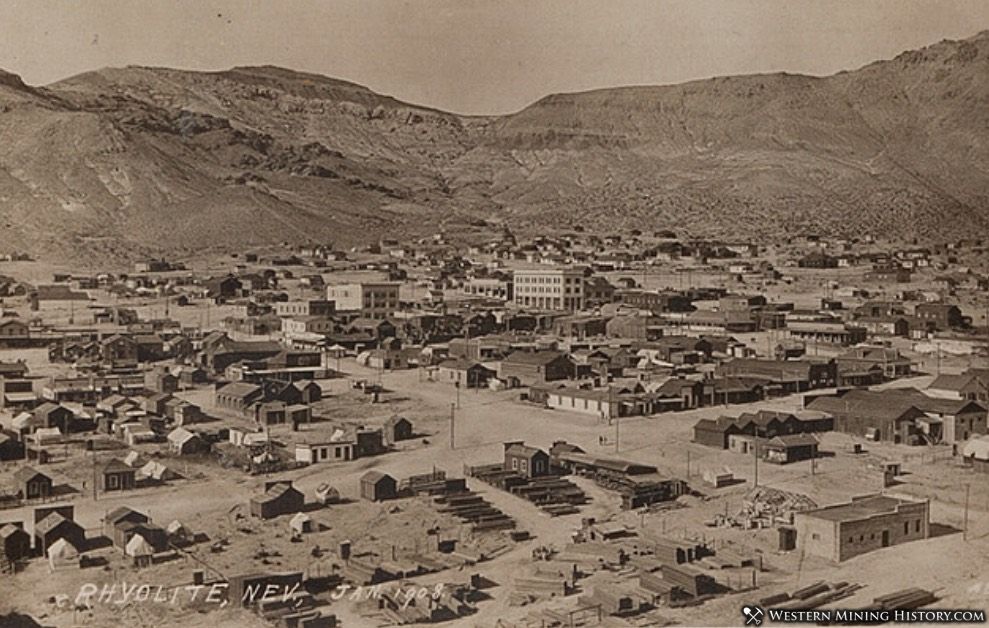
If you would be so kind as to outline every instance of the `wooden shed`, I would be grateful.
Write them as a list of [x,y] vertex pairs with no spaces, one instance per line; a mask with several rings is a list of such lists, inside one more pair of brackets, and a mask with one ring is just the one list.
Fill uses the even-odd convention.
[[292,482],[288,480],[279,480],[265,483],[265,493],[250,500],[251,515],[263,519],[268,519],[287,514],[297,513],[303,511],[305,499],[303,494],[292,486]]
[[391,476],[382,472],[373,470],[368,472],[360,479],[360,489],[361,497],[370,501],[381,501],[397,498],[397,481]]

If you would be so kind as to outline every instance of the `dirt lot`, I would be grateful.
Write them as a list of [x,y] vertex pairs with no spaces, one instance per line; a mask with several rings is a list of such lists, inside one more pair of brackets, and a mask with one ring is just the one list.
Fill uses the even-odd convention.
[[[503,442],[521,438],[544,449],[560,438],[577,444],[594,454],[620,456],[657,466],[661,472],[688,478],[700,495],[681,499],[685,507],[652,513],[618,512],[618,497],[580,479],[579,483],[593,499],[580,514],[551,518],[533,505],[472,480],[469,484],[537,537],[475,569],[500,585],[490,590],[491,599],[480,604],[478,614],[449,625],[492,626],[498,621],[518,622],[535,608],[576,603],[571,599],[513,608],[508,601],[513,576],[528,568],[531,549],[537,545],[563,546],[585,516],[605,518],[617,512],[616,520],[631,526],[644,526],[673,536],[702,537],[716,546],[763,556],[765,571],[758,574],[759,592],[726,595],[698,607],[661,611],[671,619],[685,624],[736,625],[742,602],[819,579],[852,581],[867,585],[856,597],[842,602],[843,606],[864,606],[875,596],[910,585],[938,589],[943,607],[987,606],[983,594],[973,586],[989,580],[989,483],[945,458],[944,450],[912,450],[907,447],[869,443],[864,454],[851,454],[852,438],[837,433],[824,436],[821,448],[834,454],[816,461],[785,466],[759,465],[759,484],[805,494],[821,505],[881,489],[881,461],[901,460],[907,473],[893,490],[932,499],[932,520],[950,527],[936,538],[863,555],[836,567],[795,553],[778,554],[776,531],[704,527],[716,514],[736,511],[750,488],[755,465],[749,456],[713,450],[690,442],[693,424],[700,418],[753,410],[757,408],[796,409],[801,401],[795,396],[747,406],[718,407],[621,421],[615,448],[616,428],[590,416],[547,410],[518,401],[518,391],[461,391],[458,410],[456,389],[426,380],[413,370],[381,374],[384,402],[372,405],[365,394],[351,390],[349,378],[324,381],[327,397],[315,413],[328,419],[303,428],[316,433],[342,421],[375,425],[395,413],[411,418],[420,437],[406,443],[396,452],[352,462],[316,465],[284,473],[312,500],[316,486],[327,481],[351,502],[312,513],[320,528],[301,543],[290,543],[286,517],[264,523],[243,517],[248,499],[259,491],[265,479],[204,461],[163,460],[185,477],[167,484],[94,499],[81,483],[91,481],[91,460],[80,451],[69,449],[69,458],[48,467],[58,482],[68,482],[81,491],[72,498],[79,519],[94,535],[107,511],[123,504],[141,510],[163,525],[176,519],[213,540],[230,539],[227,550],[214,554],[203,544],[189,557],[138,571],[126,565],[118,550],[107,548],[108,567],[51,574],[43,561],[36,561],[18,579],[17,591],[4,594],[0,607],[41,614],[52,625],[106,625],[111,611],[97,609],[92,617],[57,609],[47,600],[55,594],[74,592],[83,581],[108,582],[137,578],[170,586],[188,583],[199,559],[221,573],[267,569],[332,569],[333,558],[313,559],[312,547],[331,548],[346,538],[358,549],[413,551],[427,528],[437,525],[456,536],[457,523],[444,520],[422,502],[414,499],[381,505],[358,501],[358,478],[371,467],[400,478],[438,468],[460,477],[464,465],[499,461]],[[134,625],[182,625],[182,609],[133,607],[120,614]],[[701,482],[702,470],[727,466],[746,482],[714,491]],[[331,607],[350,626],[367,625],[351,604],[341,600]],[[216,625],[249,625],[240,613],[226,609],[207,615]],[[378,374],[345,359],[342,366],[350,378],[376,379]],[[965,541],[957,530],[963,526],[966,484],[969,488],[969,530]],[[2,522],[27,516],[27,510],[0,511]],[[187,395],[210,409],[209,393],[198,390]],[[421,578],[423,582],[450,580],[458,574],[445,572]],[[454,404],[455,448],[450,449],[450,404]],[[0,483],[8,484],[16,466],[0,469]],[[273,430],[276,440],[294,437],[288,428]],[[278,556],[257,558],[261,546]],[[921,385],[928,380],[920,378],[895,385]],[[141,446],[147,456],[158,446]]]

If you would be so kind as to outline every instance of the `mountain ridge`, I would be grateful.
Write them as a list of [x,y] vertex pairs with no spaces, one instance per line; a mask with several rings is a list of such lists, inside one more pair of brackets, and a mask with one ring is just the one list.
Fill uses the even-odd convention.
[[711,78],[670,85],[628,86],[547,95],[517,112],[498,116],[466,116],[410,104],[349,81],[270,66],[249,66],[206,72],[132,66],[94,70],[41,87],[26,86],[17,76],[0,70],[0,134],[12,140],[0,147],[0,247],[58,258],[84,261],[235,248],[306,239],[352,245],[392,232],[414,235],[442,229],[462,235],[484,221],[507,221],[524,232],[580,225],[599,229],[668,228],[701,237],[776,238],[803,234],[954,238],[989,227],[989,30],[963,41],[948,40],[825,77],[780,72]]

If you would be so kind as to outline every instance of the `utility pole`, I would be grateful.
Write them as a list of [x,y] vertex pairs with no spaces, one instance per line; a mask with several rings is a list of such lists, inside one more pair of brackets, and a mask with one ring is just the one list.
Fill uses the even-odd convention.
[[963,526],[963,540],[967,540],[968,536],[969,506],[970,484],[966,484],[965,490],[965,494]]
[[614,398],[613,389],[610,383],[608,384],[609,410],[609,415],[614,412],[615,432],[615,452],[618,453],[620,449],[620,433],[619,429],[620,419],[620,413],[614,411]]
[[686,477],[689,481],[691,472],[690,469],[690,451],[691,450],[687,449],[686,454]]
[[455,449],[455,404],[451,403],[450,416],[450,446],[451,450]]
[[754,481],[753,488],[758,488],[758,473],[759,469],[758,446],[758,430],[756,430],[754,434],[753,443],[754,472]]
[[459,380],[455,382],[456,398],[456,408],[460,409],[460,384]]
[[95,442],[94,440],[93,459],[93,497],[94,501],[98,501],[97,486],[97,458],[95,448]]

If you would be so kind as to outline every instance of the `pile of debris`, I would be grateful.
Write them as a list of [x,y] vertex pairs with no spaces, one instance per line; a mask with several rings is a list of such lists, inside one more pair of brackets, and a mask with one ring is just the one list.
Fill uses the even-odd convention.
[[779,525],[788,525],[793,523],[794,513],[817,508],[817,504],[807,496],[769,487],[758,487],[749,492],[744,500],[741,508],[735,516],[717,515],[714,521],[714,526],[741,527],[746,529],[772,527]]

